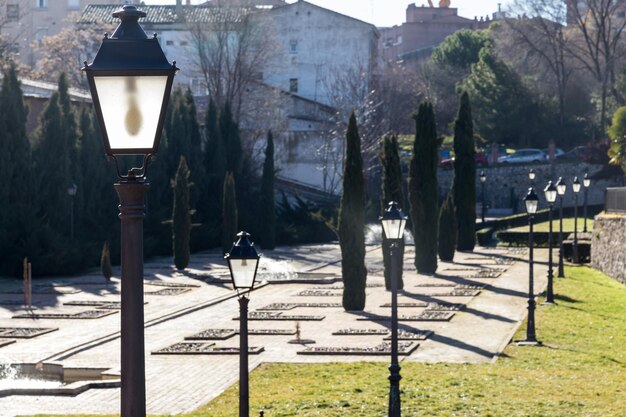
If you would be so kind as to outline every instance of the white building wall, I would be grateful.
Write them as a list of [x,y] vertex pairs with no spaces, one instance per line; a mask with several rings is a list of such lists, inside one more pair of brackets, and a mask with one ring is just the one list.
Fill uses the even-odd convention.
[[276,36],[278,49],[263,71],[263,81],[286,91],[290,91],[290,79],[298,79],[297,95],[329,105],[333,104],[329,88],[334,82],[334,77],[343,77],[360,69],[368,73],[367,80],[371,77],[376,56],[375,51],[378,33],[374,26],[366,23],[311,4],[303,1],[273,9],[266,15],[271,31]]

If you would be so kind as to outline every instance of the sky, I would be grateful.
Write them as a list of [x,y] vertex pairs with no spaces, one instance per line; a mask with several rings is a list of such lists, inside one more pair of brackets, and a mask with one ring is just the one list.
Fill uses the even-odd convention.
[[[353,17],[373,24],[379,27],[398,25],[405,21],[405,9],[410,3],[415,3],[419,6],[428,4],[428,0],[416,0],[412,1],[402,0],[306,0],[309,2]],[[511,3],[511,0],[451,0],[451,7],[458,8],[458,14],[463,17],[472,18],[475,16],[489,16],[498,9],[498,3],[502,3],[503,10],[505,10],[507,4]],[[144,0],[146,4],[175,4],[175,0]],[[198,4],[203,2],[203,0],[193,0],[192,4]],[[433,0],[433,4],[437,5],[440,0]],[[295,0],[286,0],[291,4]]]

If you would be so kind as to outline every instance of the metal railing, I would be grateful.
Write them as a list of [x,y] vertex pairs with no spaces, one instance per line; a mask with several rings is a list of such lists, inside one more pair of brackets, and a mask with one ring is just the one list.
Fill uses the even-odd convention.
[[626,213],[626,187],[622,187],[618,188],[607,188],[606,193],[605,205],[605,209],[607,213]]

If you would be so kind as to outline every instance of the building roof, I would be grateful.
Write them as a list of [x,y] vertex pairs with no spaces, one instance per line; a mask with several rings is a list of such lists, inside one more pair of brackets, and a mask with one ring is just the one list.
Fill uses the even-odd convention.
[[[204,5],[181,6],[171,5],[142,5],[137,8],[146,13],[147,17],[139,19],[139,23],[160,24],[170,24],[183,22],[192,23],[211,23],[228,21],[236,23],[243,21],[244,17],[251,13],[259,11],[267,10],[267,8],[261,7],[219,7]],[[77,22],[80,24],[103,23],[116,23],[118,20],[112,17],[113,12],[119,9],[120,5],[87,5]],[[182,10],[182,16],[177,12]]]

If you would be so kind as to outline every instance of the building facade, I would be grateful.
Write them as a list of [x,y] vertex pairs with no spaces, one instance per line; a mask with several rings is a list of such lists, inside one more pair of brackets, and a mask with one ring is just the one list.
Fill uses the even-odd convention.
[[502,16],[502,12],[495,13],[492,17],[487,16],[470,19],[459,16],[457,8],[448,7],[418,6],[414,3],[407,6],[406,13],[406,21],[400,25],[380,29],[380,41],[379,46],[383,62],[393,62],[406,60],[425,59],[429,57],[433,49],[438,45],[448,36],[462,29],[478,30],[485,29],[492,23],[493,19]]

